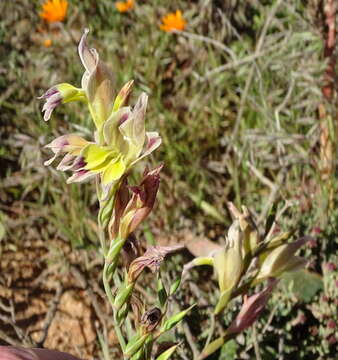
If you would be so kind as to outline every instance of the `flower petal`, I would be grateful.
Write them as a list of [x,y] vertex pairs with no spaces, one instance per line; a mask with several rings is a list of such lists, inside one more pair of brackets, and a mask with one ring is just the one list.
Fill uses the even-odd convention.
[[54,86],[46,91],[47,92],[37,99],[45,99],[46,101],[41,111],[44,112],[44,120],[47,121],[49,120],[53,110],[61,103],[66,103],[74,101],[86,101],[86,95],[84,91],[73,86],[67,83],[62,83]]
[[103,173],[102,179],[103,185],[107,185],[113,181],[118,180],[124,174],[126,167],[126,166],[122,158],[120,158],[120,159],[114,162],[107,166]]
[[54,153],[53,157],[43,163],[45,164],[43,165],[47,166],[51,165],[54,161],[62,152],[63,151],[59,149],[58,151],[54,152]]
[[133,165],[142,159],[147,156],[151,153],[161,145],[162,140],[158,133],[159,132],[146,132],[147,142],[145,150],[145,151],[142,155],[131,163],[131,167]]
[[44,146],[47,148],[49,148],[55,153],[59,150],[60,150],[65,153],[65,152],[69,152],[73,155],[78,155],[84,147],[88,145],[90,143],[81,137],[77,135],[73,134],[67,134],[69,135],[64,135],[59,137],[55,139],[50,143]]
[[83,156],[86,163],[86,169],[89,170],[94,170],[92,169],[100,170],[97,168],[104,164],[107,158],[111,155],[111,151],[108,150],[95,144],[90,144],[84,148],[81,154]]
[[137,102],[134,108],[132,113],[132,117],[123,122],[122,123],[119,128],[123,136],[135,146],[142,148],[145,140],[145,121],[144,121],[147,103],[148,96],[144,93],[142,93]]
[[127,104],[128,100],[129,97],[132,90],[133,85],[134,81],[132,80],[130,81],[128,81],[122,88],[117,96],[116,95],[115,101],[113,107],[113,111],[116,111],[126,104]]
[[81,170],[75,172],[71,177],[67,179],[67,183],[82,182],[88,181],[90,179],[96,176],[96,174],[92,172],[88,171],[90,170],[81,169]]
[[78,157],[68,154],[66,154],[64,158],[62,160],[57,167],[57,170],[64,171],[70,170],[75,171],[77,171],[84,168],[86,164],[83,157],[81,156],[76,156]]
[[112,73],[104,63],[100,61],[99,56],[96,50],[87,46],[86,40],[89,30],[86,29],[80,41],[78,49],[79,55],[86,71],[82,79],[82,85],[87,94],[89,109],[90,111],[97,129],[101,129],[102,125],[108,118],[111,113],[113,107],[114,93],[114,78]]
[[78,52],[82,63],[86,70],[86,71],[90,73],[94,71],[97,64],[99,60],[99,57],[97,52],[95,48],[88,48],[86,40],[89,32],[89,28],[86,28],[83,35],[82,36],[78,46]]
[[119,148],[122,146],[121,141],[123,140],[119,130],[119,126],[123,123],[127,121],[131,116],[131,107],[123,107],[118,110],[112,113],[108,120],[104,124],[103,132],[104,140],[108,146],[113,146]]

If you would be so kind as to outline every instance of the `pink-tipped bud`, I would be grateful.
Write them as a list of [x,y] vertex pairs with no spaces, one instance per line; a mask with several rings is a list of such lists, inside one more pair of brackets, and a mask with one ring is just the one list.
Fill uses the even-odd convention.
[[[143,220],[144,221],[150,213],[154,205],[159,186],[160,180],[159,173],[164,165],[160,165],[152,170],[146,172],[140,186],[128,187],[123,190],[123,197],[126,199],[126,190],[130,191],[131,189],[132,194],[128,202],[124,201],[122,205],[120,200],[116,203],[112,220],[110,226],[112,237],[116,237],[117,233],[121,238],[127,238],[129,234],[133,233]],[[122,193],[119,194],[117,199],[122,198]]]
[[248,298],[244,298],[244,302],[242,307],[239,313],[235,319],[231,324],[228,330],[229,333],[237,333],[241,332],[252,325],[258,318],[264,309],[266,305],[272,291],[278,281],[274,279],[270,283],[264,290]]

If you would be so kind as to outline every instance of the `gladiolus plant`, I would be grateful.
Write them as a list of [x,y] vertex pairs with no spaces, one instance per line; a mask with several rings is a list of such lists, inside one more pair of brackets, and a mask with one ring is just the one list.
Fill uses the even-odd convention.
[[[141,360],[155,359],[154,345],[159,342],[162,335],[170,330],[183,320],[194,305],[174,314],[169,314],[168,302],[178,289],[181,281],[181,277],[167,289],[163,285],[160,268],[168,256],[181,250],[184,246],[150,246],[144,251],[135,233],[151,212],[154,206],[160,183],[161,164],[152,169],[146,168],[139,184],[130,185],[130,175],[139,161],[144,159],[160,146],[161,138],[157,131],[146,131],[145,121],[148,97],[144,92],[140,95],[134,106],[129,106],[128,102],[133,86],[133,81],[127,82],[119,92],[115,91],[114,77],[108,66],[101,60],[97,51],[87,45],[88,30],[85,30],[78,47],[79,56],[84,69],[81,85],[77,87],[67,83],[61,83],[53,86],[39,98],[45,101],[42,109],[45,121],[49,120],[55,108],[63,104],[78,101],[87,107],[93,121],[94,132],[90,138],[85,138],[79,134],[63,134],[45,146],[52,152],[52,157],[44,163],[50,166],[57,158],[61,159],[57,166],[57,170],[71,173],[67,183],[95,180],[99,204],[98,219],[98,234],[103,262],[102,278],[105,291],[113,313],[112,320],[124,359]],[[220,318],[234,297],[243,296],[242,308],[222,336],[214,340],[212,330],[199,359],[205,358],[219,349],[225,342],[250,326],[260,316],[279,277],[283,272],[297,269],[304,265],[304,260],[293,254],[305,243],[304,239],[288,243],[292,233],[286,233],[273,237],[269,228],[262,237],[249,211],[245,206],[241,212],[232,204],[228,204],[234,220],[227,234],[224,246],[205,257],[197,258],[185,266],[184,273],[190,272],[192,267],[204,264],[213,266],[218,281],[219,293],[212,316]],[[145,299],[136,290],[136,284],[146,268],[157,276],[158,296],[157,306],[147,307]],[[178,345],[178,341],[157,356],[155,360],[167,360],[173,355]],[[268,283],[265,288],[249,296],[254,287],[264,281]],[[172,27],[173,19],[166,20],[166,30]],[[185,23],[176,12],[182,28]]]

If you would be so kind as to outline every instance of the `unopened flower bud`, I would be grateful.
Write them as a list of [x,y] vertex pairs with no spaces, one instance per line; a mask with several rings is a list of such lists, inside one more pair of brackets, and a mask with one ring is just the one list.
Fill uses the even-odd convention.
[[239,229],[239,224],[237,220],[235,220],[228,233],[227,243],[225,247],[214,254],[213,259],[213,265],[217,274],[220,291],[221,292],[219,300],[214,312],[217,314],[223,310],[230,298],[231,293],[240,280],[242,273],[244,264],[243,261],[243,247],[241,235],[242,235]]
[[266,305],[266,304],[273,289],[277,282],[277,280],[272,280],[268,286],[262,291],[248,298],[244,298],[244,302],[242,307],[239,313],[235,319],[231,324],[228,330],[229,333],[238,333],[251,326],[257,319],[260,315]]
[[[127,181],[124,179],[116,195],[116,200],[112,218],[111,219],[109,225],[109,231],[112,239],[118,237],[125,239],[132,233],[134,232],[139,225],[150,213],[154,205],[160,181],[159,173],[164,165],[160,165],[151,170],[147,170],[144,175],[144,177],[140,185],[131,187],[127,185]],[[130,190],[132,194],[129,194]]]
[[132,90],[134,81],[132,80],[130,81],[128,81],[122,88],[116,97],[113,107],[113,111],[117,111],[121,107],[126,105],[128,101],[128,99]]
[[248,208],[242,205],[242,213],[237,209],[233,203],[229,202],[228,207],[230,211],[234,218],[238,221],[240,229],[243,234],[243,256],[248,255],[246,254],[252,253],[259,243],[261,241],[258,229]]
[[297,250],[307,241],[303,238],[299,240],[292,243],[282,245],[278,247],[271,250],[263,261],[257,274],[256,281],[264,280],[269,277],[277,277],[284,272],[289,271],[294,271],[299,269],[305,265],[306,261],[302,258],[294,255]]
[[139,335],[141,334],[137,334],[132,338],[131,339],[126,346],[124,353],[125,357],[131,357],[139,351],[142,353],[142,349],[141,349],[145,343],[151,336],[150,334],[146,333],[146,334]]
[[222,292],[227,291],[235,286],[238,282],[243,268],[242,245],[241,233],[240,233],[238,221],[235,221],[229,230],[226,247],[218,251],[214,255],[214,267],[217,273],[220,290]]

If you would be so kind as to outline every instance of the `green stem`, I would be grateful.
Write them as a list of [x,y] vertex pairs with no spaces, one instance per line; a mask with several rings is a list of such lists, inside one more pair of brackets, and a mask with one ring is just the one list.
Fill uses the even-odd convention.
[[112,293],[109,279],[110,275],[108,273],[109,263],[105,262],[103,272],[103,280],[104,288],[110,304],[113,310],[113,322],[114,330],[120,344],[122,351],[124,351],[126,347],[126,342],[122,333],[120,326],[118,325],[117,318],[117,314],[116,310],[114,306],[114,298],[113,293]]
[[108,270],[109,264],[105,261],[103,272],[103,283],[106,295],[107,295],[109,301],[114,311],[114,297],[111,288],[109,280]]
[[209,344],[210,344],[212,337],[214,333],[216,321],[216,316],[217,315],[213,314],[211,316],[210,326],[210,330],[209,330],[207,339],[203,349],[206,349]]
[[224,335],[216,339],[203,349],[203,352],[199,355],[198,360],[202,360],[208,357],[220,349],[224,344],[230,340],[235,337],[235,334],[229,334],[225,333]]
[[114,330],[117,337],[122,350],[124,353],[126,346],[126,342],[122,333],[120,326],[118,325],[117,318],[117,313],[114,309],[114,317],[113,315]]
[[106,259],[107,253],[107,249],[105,239],[105,230],[100,221],[99,216],[98,217],[98,228],[100,244],[101,248],[103,252],[103,255]]
[[230,298],[233,299],[242,294],[247,292],[251,286],[256,285],[255,278],[253,278],[251,279],[243,284],[243,285],[239,287],[234,291],[232,293]]
[[[110,217],[107,215],[111,214],[114,201],[114,195],[116,190],[116,186],[115,186],[110,197],[108,201],[103,204],[100,200],[100,209],[98,215],[98,228],[100,244],[102,249],[105,260],[103,271],[103,276],[102,274],[104,289],[106,294],[113,311],[113,322],[114,330],[119,342],[121,348],[124,353],[126,346],[126,341],[117,320],[117,311],[114,305],[114,296],[112,292],[110,283],[112,276],[117,275],[115,272],[117,265],[117,260],[115,257],[112,264],[112,259],[108,260],[108,250],[106,242],[106,236],[105,231],[108,225],[109,219]],[[97,182],[97,191],[98,199],[100,199],[100,190],[98,180]],[[122,242],[116,251],[119,252],[124,244]],[[110,248],[112,246],[112,242],[109,245]]]

